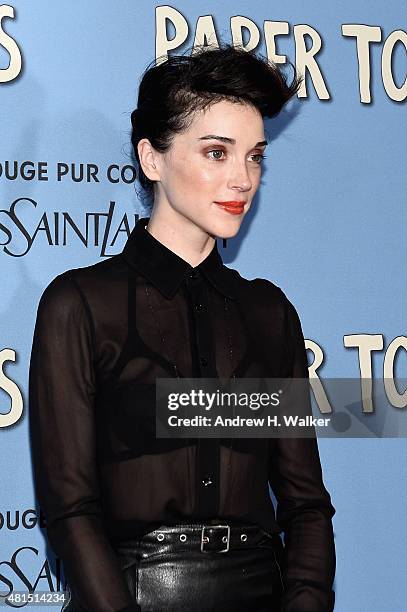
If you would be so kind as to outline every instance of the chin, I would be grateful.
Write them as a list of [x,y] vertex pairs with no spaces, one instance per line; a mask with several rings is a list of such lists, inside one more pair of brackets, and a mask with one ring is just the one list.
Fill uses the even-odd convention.
[[242,219],[241,218],[228,223],[213,223],[209,224],[205,229],[209,235],[216,238],[223,239],[232,238],[238,234],[241,225]]

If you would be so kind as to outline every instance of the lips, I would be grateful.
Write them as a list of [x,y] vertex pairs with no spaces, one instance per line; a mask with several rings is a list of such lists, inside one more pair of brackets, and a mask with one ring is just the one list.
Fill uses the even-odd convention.
[[240,208],[244,207],[245,201],[225,201],[223,202],[215,202],[216,204],[230,208]]
[[214,202],[219,206],[225,211],[231,214],[237,215],[241,215],[243,213],[244,209],[245,201],[228,201],[224,202]]

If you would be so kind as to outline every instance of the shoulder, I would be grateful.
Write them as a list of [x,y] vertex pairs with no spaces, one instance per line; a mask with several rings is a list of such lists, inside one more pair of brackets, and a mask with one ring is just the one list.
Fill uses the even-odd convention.
[[232,268],[227,268],[232,278],[237,289],[238,300],[242,302],[245,312],[251,312],[252,318],[256,319],[259,325],[271,326],[280,333],[295,337],[302,333],[301,325],[299,315],[296,307],[283,289],[271,280],[259,277],[252,279],[248,279],[244,277],[236,270]]
[[269,279],[258,277],[251,279],[243,277],[236,269],[225,266],[237,289],[237,293],[240,298],[245,301],[249,300],[254,305],[262,308],[278,310],[279,308],[282,312],[287,309],[291,310],[295,308],[282,288]]
[[108,259],[86,266],[68,269],[59,274],[50,281],[41,294],[38,308],[43,311],[59,313],[66,317],[75,312],[79,313],[80,311],[89,310],[89,300],[92,294],[98,293],[102,290],[107,292],[111,281],[119,277],[125,267],[120,257],[116,255]]
[[66,270],[54,278],[45,289],[46,293],[61,291],[72,291],[75,286],[78,292],[86,293],[94,287],[101,286],[104,291],[109,289],[109,285],[114,285],[114,281],[123,277],[124,278],[126,273],[127,265],[119,254],[87,266],[72,268]]
[[100,283],[103,283],[105,290],[111,281],[113,285],[115,280],[126,275],[127,265],[120,254],[118,254],[90,265],[81,267],[68,269],[60,275],[64,277],[84,290]]

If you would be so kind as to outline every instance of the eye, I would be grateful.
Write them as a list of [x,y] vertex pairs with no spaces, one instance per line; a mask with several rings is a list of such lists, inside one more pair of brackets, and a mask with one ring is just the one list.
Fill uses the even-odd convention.
[[[221,149],[214,149],[216,150],[212,150],[208,151],[208,154],[214,153],[218,153],[222,154],[225,152]],[[211,159],[218,160],[220,159],[220,156],[217,156]]]
[[255,154],[251,157],[259,158],[258,159],[256,162],[256,163],[261,164],[263,160],[264,160],[266,156],[263,154]]
[[[221,155],[225,153],[225,151],[221,149],[216,149],[206,152],[210,155],[211,154],[215,154],[215,157],[210,158],[216,161],[222,161]],[[265,157],[267,157],[263,154],[259,153],[258,154],[254,154],[250,157],[254,158],[258,158],[254,160],[256,164],[260,165]]]

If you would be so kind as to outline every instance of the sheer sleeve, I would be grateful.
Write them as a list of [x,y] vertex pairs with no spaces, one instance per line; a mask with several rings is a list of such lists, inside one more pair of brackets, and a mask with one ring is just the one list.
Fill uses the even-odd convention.
[[29,421],[36,494],[47,521],[47,535],[54,552],[62,559],[68,584],[81,610],[95,612],[132,612],[140,609],[132,599],[117,559],[104,530],[101,509],[96,455],[94,402],[95,388],[93,327],[87,304],[77,284],[65,273],[56,277],[45,290],[39,303],[31,353],[29,380]]
[[[269,481],[277,501],[277,522],[284,531],[285,547],[283,563],[283,579],[285,586],[282,612],[331,612],[334,608],[335,594],[332,587],[336,568],[336,562],[332,520],[335,511],[330,496],[323,483],[321,465],[316,437],[276,439],[273,452],[270,453],[269,470]],[[308,365],[302,329],[296,310],[289,300],[285,297],[286,323],[286,331],[292,359],[292,378],[308,378]],[[312,414],[310,398],[308,394],[307,413]]]

